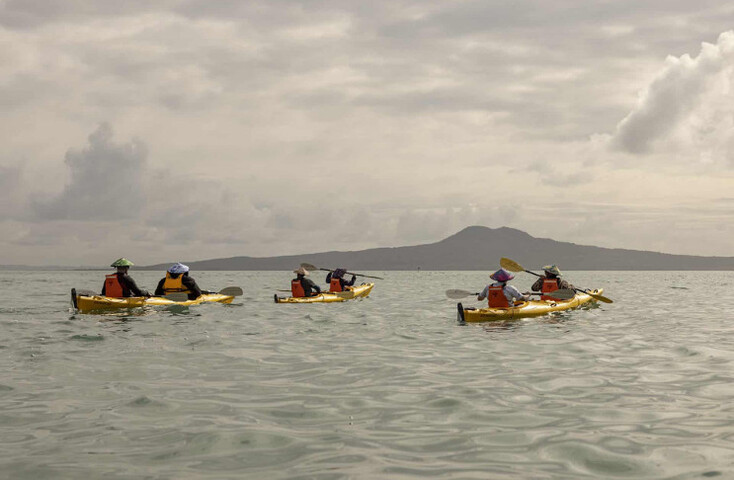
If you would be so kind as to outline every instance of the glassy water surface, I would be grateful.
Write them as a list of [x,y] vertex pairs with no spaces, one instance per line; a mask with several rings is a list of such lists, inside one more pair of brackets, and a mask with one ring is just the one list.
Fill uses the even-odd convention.
[[[0,478],[64,478],[443,479],[734,478],[734,342],[731,334],[734,272],[569,272],[566,277],[577,286],[600,287],[616,302],[515,322],[458,325],[455,303],[442,294],[449,287],[478,291],[488,279],[487,272],[373,272],[381,277],[369,299],[328,305],[281,305],[271,301],[276,289],[289,289],[289,272],[192,272],[203,289],[241,285],[246,293],[232,304],[121,312],[105,315],[72,314],[69,309],[69,288],[100,289],[104,272],[0,272]],[[161,274],[132,271],[139,285],[152,290]],[[526,291],[535,278],[520,274],[513,284]],[[469,297],[465,305],[480,305]]]

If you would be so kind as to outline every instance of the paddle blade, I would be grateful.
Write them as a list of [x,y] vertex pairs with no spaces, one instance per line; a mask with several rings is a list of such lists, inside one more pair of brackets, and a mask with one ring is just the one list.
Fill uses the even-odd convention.
[[514,272],[522,272],[526,270],[523,267],[523,266],[512,260],[508,258],[503,257],[500,261],[501,267],[509,271]]
[[176,302],[184,302],[188,300],[188,295],[187,293],[179,292],[175,292],[164,295],[164,298]]
[[300,266],[305,269],[309,271],[319,270],[319,268],[309,263],[301,263]]
[[218,293],[222,295],[231,296],[242,296],[243,294],[243,289],[237,286],[229,286],[231,287],[226,287],[220,290]]
[[448,289],[445,293],[448,298],[455,299],[460,299],[465,297],[478,295],[478,293],[474,293],[469,291],[458,289]]
[[613,303],[613,300],[609,299],[609,298],[602,295],[593,293],[588,291],[582,291],[585,293],[589,295],[593,298],[602,302],[607,303]]
[[553,297],[558,299],[565,300],[571,299],[575,296],[575,292],[573,290],[569,289],[559,289],[547,294]]

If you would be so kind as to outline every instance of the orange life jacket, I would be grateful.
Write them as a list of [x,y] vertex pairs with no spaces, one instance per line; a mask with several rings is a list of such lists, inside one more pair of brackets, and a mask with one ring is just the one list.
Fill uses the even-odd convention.
[[[549,293],[558,290],[558,283],[557,279],[552,279],[544,278],[542,287],[541,292],[544,293]],[[549,295],[541,295],[541,300],[560,300]]]
[[116,273],[108,275],[105,276],[105,296],[115,298],[124,298],[123,288],[120,282]]
[[340,280],[339,278],[332,278],[330,281],[330,292],[339,292],[343,291]]
[[165,294],[177,292],[191,293],[189,289],[182,284],[183,274],[180,274],[174,279],[168,271],[162,288]]
[[488,306],[491,308],[509,308],[509,303],[504,293],[502,286],[489,286],[487,298],[488,300]]
[[300,279],[293,279],[291,285],[292,297],[297,298],[305,297],[305,292],[302,285],[300,281]]

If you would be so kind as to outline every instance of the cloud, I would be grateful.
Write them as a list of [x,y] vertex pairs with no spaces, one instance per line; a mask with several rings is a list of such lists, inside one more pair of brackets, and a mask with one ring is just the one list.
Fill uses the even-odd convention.
[[144,183],[146,168],[147,148],[141,141],[135,140],[125,144],[114,144],[112,128],[108,123],[103,123],[88,137],[89,145],[81,150],[69,150],[64,158],[70,172],[70,181],[59,195],[48,199],[37,199],[34,203],[35,210],[40,219],[61,220],[120,220],[138,216],[145,203]]
[[717,44],[703,43],[699,55],[695,58],[685,55],[678,58],[668,57],[665,68],[641,95],[637,105],[619,124],[610,142],[611,148],[633,154],[642,154],[684,148],[700,152],[699,163],[723,162],[732,167],[734,160],[734,31],[728,31],[719,36]]

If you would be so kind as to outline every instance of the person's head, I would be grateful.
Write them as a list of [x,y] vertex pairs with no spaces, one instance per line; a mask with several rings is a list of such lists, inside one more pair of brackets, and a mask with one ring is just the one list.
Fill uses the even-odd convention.
[[553,279],[561,276],[562,275],[560,269],[555,265],[547,265],[543,267],[546,277]]
[[501,268],[489,276],[490,278],[498,282],[505,283],[514,278],[514,275],[509,272],[503,268]]
[[189,271],[189,267],[181,263],[176,263],[167,269],[168,273],[170,273],[172,277],[176,278],[180,275],[187,275]]
[[302,267],[300,267],[292,272],[296,273],[299,278],[301,278],[309,275],[309,272],[304,268]]
[[110,265],[116,268],[118,273],[126,273],[129,269],[130,266],[135,265],[130,261],[123,257],[118,259]]
[[340,268],[338,268],[334,270],[332,274],[332,278],[334,278],[341,279],[346,273],[346,269]]

